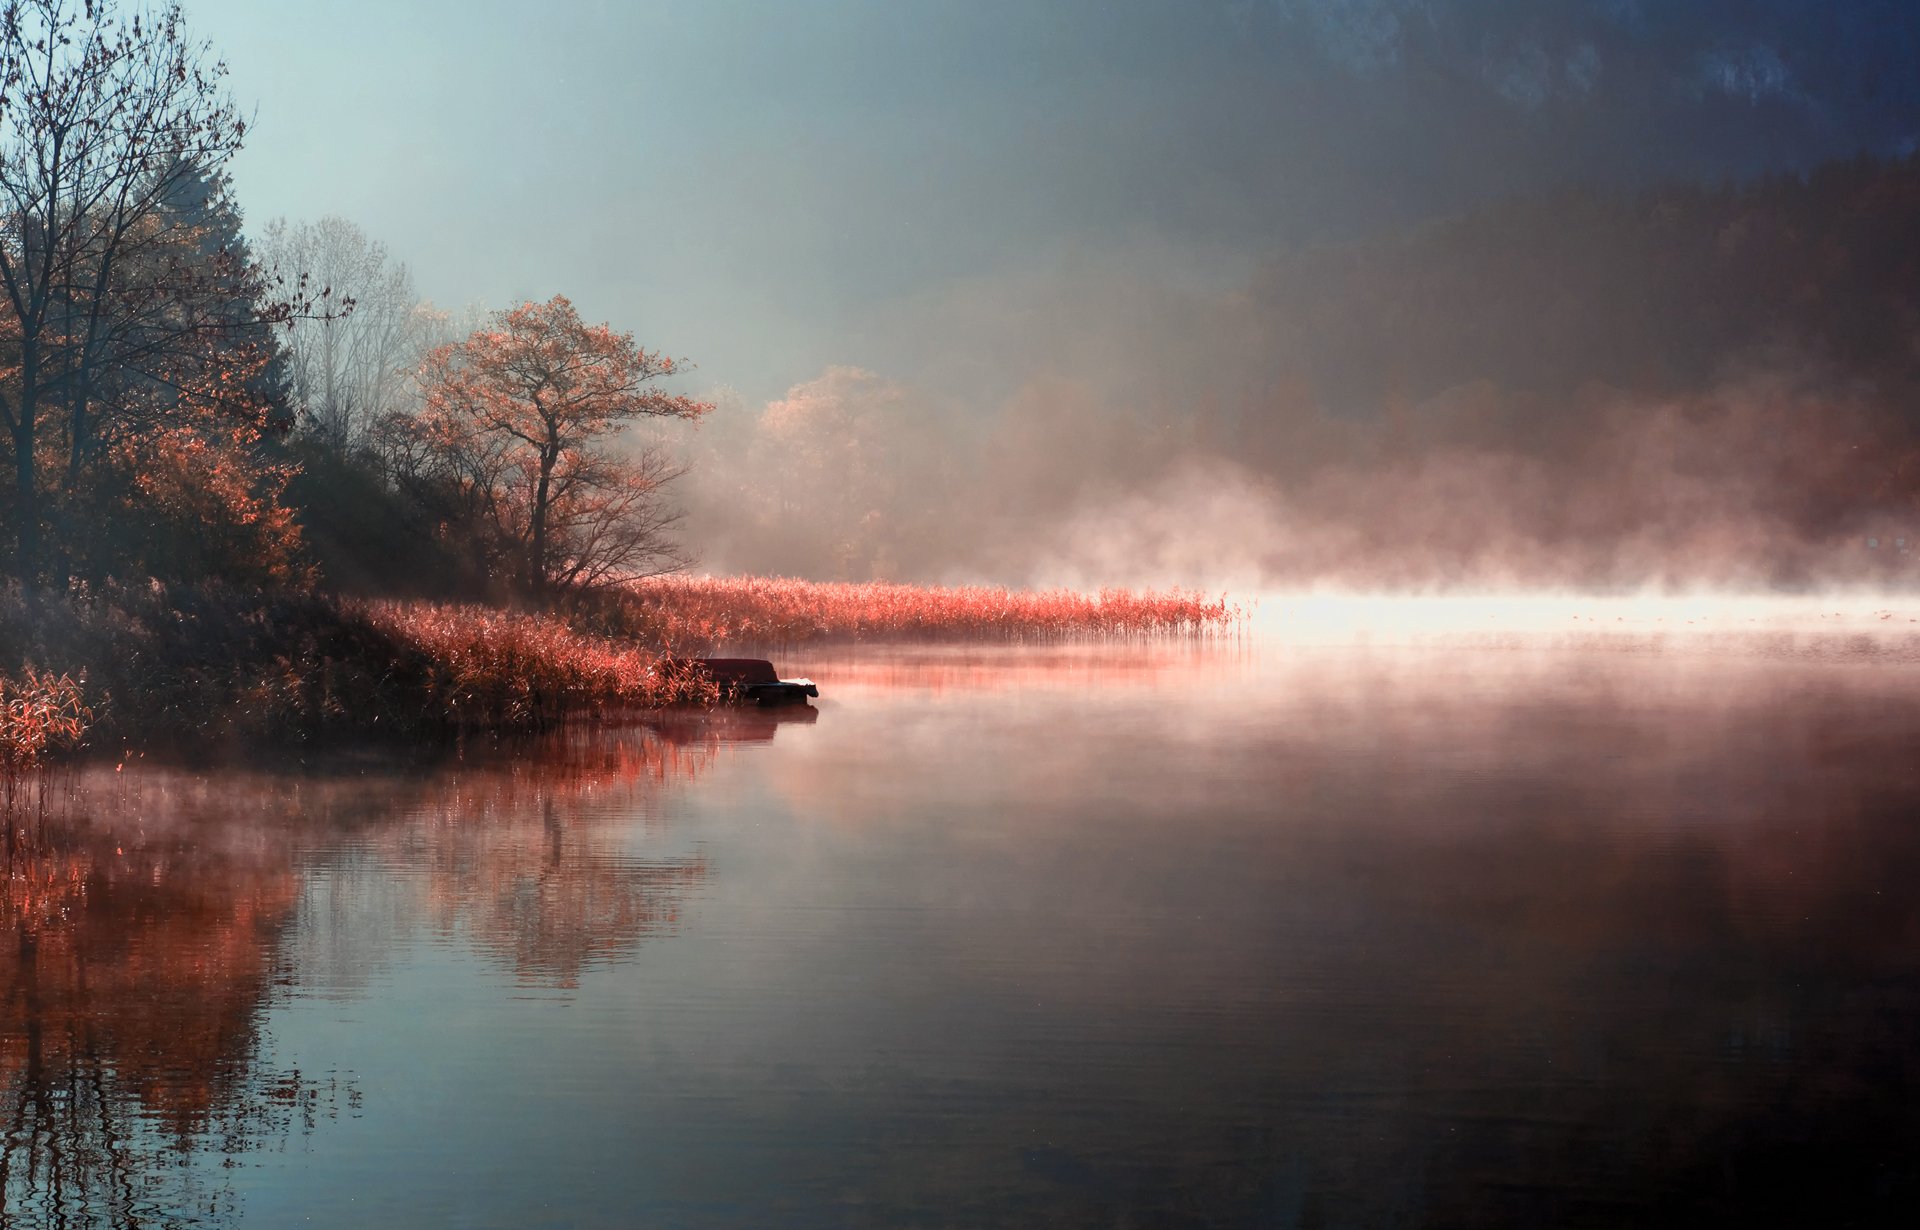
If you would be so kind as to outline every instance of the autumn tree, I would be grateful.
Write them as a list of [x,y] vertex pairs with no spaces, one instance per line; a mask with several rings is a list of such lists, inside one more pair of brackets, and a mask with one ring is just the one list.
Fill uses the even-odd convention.
[[[148,464],[177,466],[162,486],[186,497],[212,478],[225,485],[241,523],[259,513],[262,474],[248,472],[260,433],[270,425],[274,359],[269,327],[292,310],[285,303],[269,309],[242,247],[221,169],[240,146],[246,127],[221,87],[226,68],[186,34],[178,5],[122,15],[110,0],[14,0],[0,9],[0,424],[13,473],[7,519],[14,532],[14,570],[23,580],[68,576],[81,527],[93,527],[90,481],[117,474],[119,495],[135,502],[154,493]],[[63,529],[56,554],[44,549],[47,529]],[[177,510],[194,521],[207,509]]]
[[262,314],[263,278],[249,253],[225,177],[192,172],[180,179],[148,223],[161,237],[130,251],[101,332],[100,353],[80,405],[91,426],[43,502],[53,511],[57,572],[95,578],[131,571],[171,578],[277,583],[303,578],[300,527],[283,497],[294,469],[273,443],[290,425],[284,357],[274,338],[279,321]]
[[677,569],[687,562],[668,534],[677,517],[664,505],[661,488],[682,471],[655,442],[617,450],[614,438],[636,421],[699,420],[712,406],[665,390],[656,383],[685,369],[683,364],[637,346],[631,334],[584,323],[568,299],[558,296],[545,303],[527,303],[496,314],[464,340],[435,348],[423,368],[424,407],[419,415],[390,419],[383,434],[399,480],[429,498],[439,498],[448,521],[469,533],[502,578],[529,594],[605,584]]

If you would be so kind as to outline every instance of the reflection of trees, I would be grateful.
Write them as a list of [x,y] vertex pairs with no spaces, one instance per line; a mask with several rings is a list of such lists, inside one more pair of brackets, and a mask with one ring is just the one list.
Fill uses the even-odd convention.
[[0,1175],[9,1222],[139,1224],[152,1208],[185,1203],[218,1210],[221,1198],[186,1190],[195,1180],[178,1158],[208,1139],[230,1154],[317,1112],[333,1094],[293,1074],[271,1072],[257,1064],[257,1017],[274,975],[274,943],[291,918],[296,879],[287,859],[208,850],[176,836],[139,844],[88,818],[12,813],[7,817],[5,915],[10,932],[0,951],[0,1121],[6,1124]]
[[463,926],[475,945],[523,978],[549,985],[572,986],[590,965],[620,960],[646,939],[676,929],[686,895],[708,875],[705,856],[630,851],[630,819],[644,789],[673,778],[694,776],[712,760],[712,741],[671,741],[642,728],[617,735],[574,732],[539,744],[532,755],[496,769],[451,777],[417,806],[410,824],[393,831],[393,857],[424,863],[427,905],[441,929]]
[[6,813],[4,935],[0,935],[0,1225],[161,1225],[239,1217],[236,1200],[195,1157],[234,1157],[313,1126],[359,1096],[351,1086],[274,1069],[263,1057],[262,1017],[278,985],[356,986],[410,928],[429,918],[529,979],[565,985],[676,926],[685,897],[708,873],[702,856],[646,853],[658,828],[631,823],[661,782],[699,772],[710,762],[717,738],[571,733],[424,776],[311,777],[92,771],[67,800]]

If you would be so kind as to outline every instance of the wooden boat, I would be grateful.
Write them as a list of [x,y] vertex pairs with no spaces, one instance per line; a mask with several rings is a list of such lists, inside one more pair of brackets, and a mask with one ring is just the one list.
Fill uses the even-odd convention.
[[761,659],[729,658],[701,658],[691,660],[691,665],[707,674],[719,686],[723,699],[754,702],[763,706],[798,703],[819,695],[816,685],[809,679],[781,679],[770,661]]

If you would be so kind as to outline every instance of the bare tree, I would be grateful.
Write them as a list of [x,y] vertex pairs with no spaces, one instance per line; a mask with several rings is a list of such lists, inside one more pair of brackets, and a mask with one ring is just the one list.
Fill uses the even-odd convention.
[[440,334],[444,318],[418,297],[407,265],[390,259],[387,248],[345,218],[329,216],[312,223],[290,224],[282,218],[268,225],[259,244],[262,262],[286,283],[322,287],[334,301],[351,300],[350,314],[320,314],[292,321],[286,336],[292,399],[305,425],[334,447],[348,452],[367,444],[370,431],[384,416],[413,405],[417,399],[416,371],[427,350],[445,340]]

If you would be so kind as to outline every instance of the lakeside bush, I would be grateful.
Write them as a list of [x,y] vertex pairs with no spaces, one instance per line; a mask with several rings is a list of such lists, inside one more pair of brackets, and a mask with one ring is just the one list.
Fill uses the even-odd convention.
[[363,602],[300,592],[259,593],[217,586],[169,587],[157,584],[76,589],[59,597],[0,590],[0,673],[30,662],[84,680],[100,736],[142,745],[304,740],[335,734],[421,737],[466,731],[542,730],[579,715],[711,700],[711,686],[677,669],[656,669],[659,656],[645,649],[574,631],[558,619],[458,604]]
[[1104,589],[1094,596],[1067,590],[1023,591],[984,586],[942,587],[879,582],[831,583],[751,576],[714,578],[662,577],[636,583],[620,591],[584,600],[579,617],[584,624],[690,653],[725,645],[787,646],[821,640],[967,640],[1006,642],[1214,635],[1236,629],[1242,613],[1226,601],[1176,589],[1161,591]]

